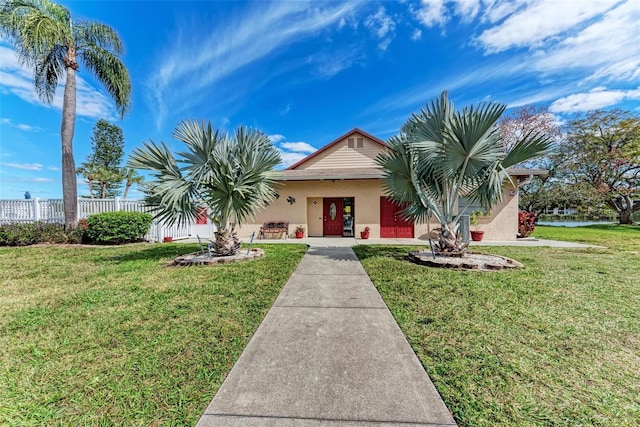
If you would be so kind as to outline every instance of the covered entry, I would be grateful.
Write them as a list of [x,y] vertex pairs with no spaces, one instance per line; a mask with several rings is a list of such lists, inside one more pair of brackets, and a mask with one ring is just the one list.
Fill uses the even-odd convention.
[[396,205],[384,196],[380,197],[380,238],[414,238],[414,226],[412,222],[401,219],[398,213],[404,208]]

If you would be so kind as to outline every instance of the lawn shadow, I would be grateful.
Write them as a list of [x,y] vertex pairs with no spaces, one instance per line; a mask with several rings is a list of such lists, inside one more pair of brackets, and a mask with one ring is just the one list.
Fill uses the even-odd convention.
[[101,260],[104,261],[119,263],[123,262],[140,261],[150,261],[171,260],[179,256],[195,252],[201,250],[197,244],[171,244],[163,243],[161,244],[154,244],[141,250],[132,251],[119,255],[111,255],[102,257]]
[[353,249],[360,261],[370,258],[381,257],[393,258],[399,260],[406,260],[406,257],[410,251],[416,250],[420,248],[425,249],[421,246],[397,246],[375,245],[358,245],[353,247]]

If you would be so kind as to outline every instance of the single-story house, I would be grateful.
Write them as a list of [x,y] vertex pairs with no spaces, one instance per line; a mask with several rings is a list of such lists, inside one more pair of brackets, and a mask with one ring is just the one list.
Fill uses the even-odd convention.
[[[403,220],[396,215],[400,209],[386,198],[381,187],[382,170],[374,163],[375,157],[388,146],[385,142],[357,128],[343,135],[284,170],[281,183],[278,189],[279,197],[259,212],[253,222],[245,224],[237,231],[240,237],[249,237],[253,231],[258,236],[263,223],[287,221],[290,235],[298,224],[306,229],[305,236],[313,237],[358,236],[365,227],[370,227],[370,237],[381,238],[427,238],[429,230],[427,224],[415,224]],[[485,240],[516,240],[518,226],[518,196],[517,185],[533,176],[547,173],[541,170],[512,170],[511,175],[516,186],[509,183],[505,186],[503,201],[491,209],[489,216],[480,219],[481,228],[485,233]],[[431,221],[431,228],[439,227],[436,221]]]

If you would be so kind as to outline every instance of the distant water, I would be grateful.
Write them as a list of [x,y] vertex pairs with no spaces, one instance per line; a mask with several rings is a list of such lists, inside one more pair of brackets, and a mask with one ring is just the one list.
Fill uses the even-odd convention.
[[604,224],[614,224],[616,223],[605,221],[539,221],[537,225],[553,226],[562,227],[576,227],[593,225]]

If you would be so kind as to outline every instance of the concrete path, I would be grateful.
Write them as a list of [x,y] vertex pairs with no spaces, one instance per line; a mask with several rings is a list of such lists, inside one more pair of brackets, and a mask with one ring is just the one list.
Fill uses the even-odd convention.
[[350,247],[311,247],[300,263],[197,425],[201,427],[212,426],[454,426],[455,422],[391,314]]

